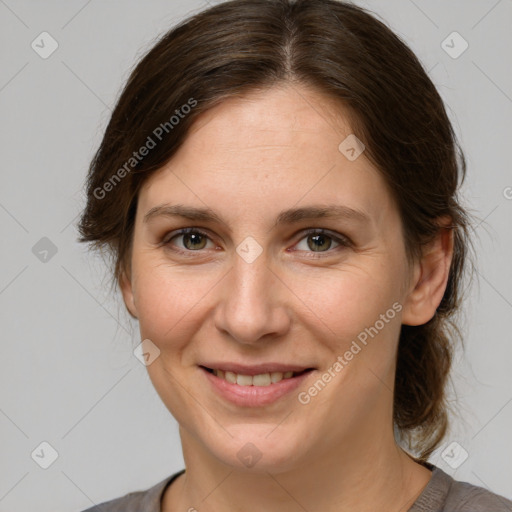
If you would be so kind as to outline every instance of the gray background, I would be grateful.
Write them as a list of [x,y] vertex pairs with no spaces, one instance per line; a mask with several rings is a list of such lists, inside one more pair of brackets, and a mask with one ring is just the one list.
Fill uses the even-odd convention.
[[[152,387],[144,367],[131,352],[138,342],[138,325],[131,321],[118,297],[109,296],[103,261],[76,242],[76,218],[84,203],[82,189],[87,166],[101,138],[115,100],[134,63],[159,35],[187,15],[208,5],[200,0],[46,1],[0,0],[1,65],[0,69],[1,155],[0,219],[2,234],[0,277],[1,350],[0,369],[0,512],[78,510],[137,489],[144,489],[183,467],[177,426]],[[512,498],[512,393],[510,320],[512,311],[510,223],[512,212],[512,176],[509,163],[512,80],[510,65],[512,0],[449,1],[397,0],[357,2],[379,14],[417,53],[444,98],[468,158],[469,178],[464,190],[465,201],[480,219],[476,224],[479,282],[466,306],[466,351],[458,354],[454,370],[454,393],[460,407],[449,435],[431,460],[450,474]],[[50,33],[60,46],[45,60],[30,45],[44,30]],[[469,43],[469,48],[455,60],[440,45],[455,30]],[[455,470],[440,454],[454,440],[468,452],[468,458]],[[45,440],[58,452],[58,458],[45,470],[30,455]],[[43,261],[31,250],[43,236],[49,238],[58,251]],[[49,456],[44,446],[39,461]]]

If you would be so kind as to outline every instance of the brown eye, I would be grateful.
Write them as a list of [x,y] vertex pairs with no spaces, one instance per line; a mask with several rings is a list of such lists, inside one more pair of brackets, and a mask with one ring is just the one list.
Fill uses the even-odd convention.
[[206,233],[193,228],[184,228],[172,236],[164,240],[164,245],[169,246],[176,245],[171,241],[182,238],[181,248],[179,245],[175,250],[183,252],[190,252],[199,251],[206,248],[209,237]]
[[206,244],[206,237],[199,233],[187,233],[183,235],[183,244],[187,249],[192,250],[203,249]]
[[306,247],[297,249],[316,253],[324,253],[335,252],[328,249],[333,248],[333,241],[335,245],[334,250],[341,246],[342,247],[346,247],[350,246],[350,241],[341,235],[330,234],[321,229],[313,229],[306,232],[304,237],[300,240],[306,240]]
[[314,235],[308,235],[307,239],[308,241],[308,247],[313,251],[322,251],[327,250],[331,247],[332,243],[332,238],[327,235],[323,234],[316,234]]

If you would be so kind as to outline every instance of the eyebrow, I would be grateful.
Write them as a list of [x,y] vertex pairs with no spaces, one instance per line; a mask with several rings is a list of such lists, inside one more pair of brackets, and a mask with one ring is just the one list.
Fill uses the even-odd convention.
[[[370,223],[370,217],[363,211],[340,205],[311,205],[311,206],[288,209],[280,212],[273,227],[283,224],[290,224],[297,223],[303,220],[309,220],[321,218],[352,220],[361,223]],[[202,208],[194,207],[178,204],[173,205],[165,204],[151,208],[145,215],[143,221],[145,223],[156,217],[162,216],[169,217],[179,217],[194,221],[209,222],[216,222],[230,226],[217,214],[209,208]]]

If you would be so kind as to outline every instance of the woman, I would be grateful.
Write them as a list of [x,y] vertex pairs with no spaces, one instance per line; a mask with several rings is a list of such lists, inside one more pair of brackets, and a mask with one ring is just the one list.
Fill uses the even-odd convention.
[[456,197],[466,166],[441,99],[416,57],[387,27],[361,8],[333,0],[234,0],[199,13],[166,34],[137,65],[121,95],[89,172],[87,205],[80,223],[81,241],[110,249],[116,261],[112,276],[120,286],[127,309],[140,325],[142,356],[157,393],[178,422],[186,468],[152,487],[102,504],[102,511],[250,510],[395,511],[511,511],[512,502],[482,488],[456,481],[427,460],[448,429],[445,390],[457,328],[451,322],[460,305],[470,246],[468,216]]

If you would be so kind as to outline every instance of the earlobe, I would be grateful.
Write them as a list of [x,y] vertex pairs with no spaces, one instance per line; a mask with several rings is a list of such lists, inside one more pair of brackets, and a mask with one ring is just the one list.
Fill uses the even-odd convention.
[[412,326],[423,325],[433,318],[438,307],[442,300],[448,281],[453,252],[453,230],[448,227],[440,227],[439,232],[435,239],[426,247],[414,273],[415,279],[411,284],[412,288],[404,302],[402,320],[403,324]]
[[133,289],[131,279],[127,274],[124,269],[121,273],[119,280],[119,284],[123,297],[125,305],[128,311],[133,318],[138,318],[137,310],[135,305]]

